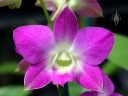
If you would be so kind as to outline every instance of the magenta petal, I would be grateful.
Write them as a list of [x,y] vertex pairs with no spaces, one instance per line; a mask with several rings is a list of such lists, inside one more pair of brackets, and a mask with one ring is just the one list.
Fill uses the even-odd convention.
[[28,68],[30,64],[29,62],[28,62],[24,59],[23,59],[19,62],[18,67],[16,70],[17,71],[26,71]]
[[79,84],[85,88],[86,88],[93,91],[103,91],[103,80],[99,67],[95,66],[90,66],[92,65],[85,64],[85,65],[81,70],[76,76],[76,80]]
[[108,96],[112,94],[114,91],[114,86],[112,82],[106,74],[101,70],[101,71],[103,78],[103,82],[104,90],[104,94]]
[[65,86],[63,85],[67,82],[71,82],[74,81],[74,72],[72,70],[70,73],[66,73],[62,74],[63,73],[58,73],[57,71],[53,71],[52,76],[52,80],[53,84],[56,84],[54,85],[58,84],[62,86]]
[[114,91],[114,86],[112,82],[106,74],[101,70],[101,72],[103,79],[103,87],[104,85],[103,89],[104,87],[103,92],[95,92],[97,91],[86,92],[80,95],[81,96],[122,96],[122,95],[117,93],[113,93]]
[[16,51],[17,49],[18,53],[22,55],[28,62],[33,63],[38,63],[43,59],[47,57],[48,52],[52,47],[53,49],[54,39],[53,34],[50,29],[46,26],[40,25],[29,25],[25,26],[22,26],[14,30],[14,35],[13,33],[14,40],[16,47]]
[[102,16],[102,9],[100,5],[99,5],[97,0],[81,0],[83,3],[84,4],[83,7],[82,7],[78,10],[77,11],[78,14],[82,16],[93,17],[97,17]]
[[79,95],[82,96],[98,96],[98,92],[94,91],[90,92],[85,92]]
[[62,13],[61,11],[59,15],[58,15],[54,24],[54,36],[56,41],[59,42],[63,40],[65,40],[71,42],[73,41],[75,37],[77,32],[78,32],[78,26],[76,17],[72,10],[70,8],[66,7],[66,8],[62,10]]
[[116,93],[111,94],[113,95],[109,95],[112,96],[123,96],[123,95]]
[[77,52],[84,61],[85,62],[88,64],[93,65],[97,65],[104,61],[106,59],[110,52],[112,48],[114,41],[114,35],[108,30],[103,28],[97,27],[88,27],[81,29],[79,33],[77,35],[75,39],[74,46],[75,46],[75,50],[79,51]]
[[49,82],[50,84],[51,78],[51,72],[43,66],[46,64],[41,64],[45,62],[43,62],[41,63],[30,65],[30,66],[27,71],[25,75],[24,84],[25,82],[25,88],[28,90],[38,89],[43,87],[47,85]]

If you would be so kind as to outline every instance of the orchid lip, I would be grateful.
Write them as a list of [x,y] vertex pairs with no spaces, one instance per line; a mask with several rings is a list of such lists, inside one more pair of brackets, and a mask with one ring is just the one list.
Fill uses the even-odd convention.
[[[71,45],[69,43],[65,42],[62,43],[62,41],[60,45],[60,43],[58,44],[57,45],[51,52],[50,54],[55,54],[53,56],[52,63],[53,65],[52,66],[53,70],[55,67],[55,71],[56,70],[61,74],[63,74],[71,71],[74,67],[76,63],[76,58],[73,57],[75,57],[74,54],[73,54],[71,49],[70,48],[72,47],[69,47]],[[66,47],[64,47],[63,44],[66,44],[68,46]]]

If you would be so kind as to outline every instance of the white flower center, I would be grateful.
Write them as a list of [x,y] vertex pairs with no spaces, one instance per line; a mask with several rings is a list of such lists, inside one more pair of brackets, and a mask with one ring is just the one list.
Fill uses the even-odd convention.
[[51,49],[50,56],[51,54],[49,61],[50,63],[48,64],[52,64],[52,69],[55,70],[56,70],[61,74],[67,73],[71,71],[71,70],[75,70],[74,68],[80,69],[79,66],[76,66],[80,64],[77,64],[79,60],[78,54],[76,52],[72,46],[72,44],[71,44],[65,40],[63,41],[62,41],[54,47],[52,51]]

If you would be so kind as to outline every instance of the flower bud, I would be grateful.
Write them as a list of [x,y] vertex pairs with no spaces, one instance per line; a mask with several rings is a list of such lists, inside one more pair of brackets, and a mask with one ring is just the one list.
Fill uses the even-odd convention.
[[20,0],[0,0],[0,7],[8,6],[10,9],[19,8],[20,8],[21,4],[22,1]]

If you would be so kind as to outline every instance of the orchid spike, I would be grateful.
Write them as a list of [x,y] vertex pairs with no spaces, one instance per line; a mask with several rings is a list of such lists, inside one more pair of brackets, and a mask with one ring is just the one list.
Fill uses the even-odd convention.
[[115,93],[114,92],[114,86],[112,82],[106,74],[102,71],[101,72],[103,77],[103,81],[104,91],[102,92],[95,91],[87,92],[82,93],[80,96],[123,96],[121,94]]
[[92,90],[98,91],[102,91],[103,89],[103,80],[102,75],[98,66],[97,65],[104,61],[106,59],[110,52],[112,48],[114,41],[114,37],[113,33],[106,29],[98,27],[88,27],[78,30],[77,18],[76,17],[72,10],[68,7],[66,7],[57,17],[54,23],[53,32],[52,32],[48,26],[40,25],[30,25],[22,26],[18,28],[15,29],[13,34],[14,40],[16,47],[18,53],[23,56],[24,59],[28,61],[30,65],[26,72],[24,82],[25,83],[25,87],[30,90],[35,89],[41,88],[45,86],[52,81],[54,85],[55,84],[59,84],[63,86],[67,82],[71,81],[69,82],[75,81],[85,88]]
[[8,6],[10,9],[14,9],[16,6],[16,8],[20,8],[22,0],[0,0],[0,7]]
[[[102,9],[98,2],[98,0],[65,0],[66,4],[64,6],[65,8],[68,4],[69,7],[77,13],[82,16],[93,17],[97,17],[102,16],[100,17],[104,16],[102,14]],[[44,0],[44,2],[46,6],[46,8],[50,11],[56,11],[61,5],[62,7],[62,4],[64,0]],[[35,4],[37,6],[41,6],[40,1],[41,0],[37,0]]]

